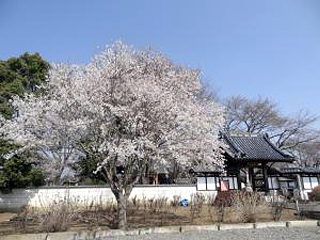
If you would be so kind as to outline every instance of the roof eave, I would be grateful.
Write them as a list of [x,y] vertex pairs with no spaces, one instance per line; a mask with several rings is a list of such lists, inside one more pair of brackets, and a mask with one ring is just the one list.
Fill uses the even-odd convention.
[[289,162],[291,163],[295,161],[296,160],[292,158],[284,159],[264,159],[248,158],[234,158],[231,160],[242,162]]

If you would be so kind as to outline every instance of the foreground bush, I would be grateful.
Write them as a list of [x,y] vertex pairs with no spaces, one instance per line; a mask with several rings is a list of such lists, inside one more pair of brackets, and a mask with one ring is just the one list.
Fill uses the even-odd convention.
[[265,200],[256,192],[247,192],[237,191],[239,192],[235,192],[232,196],[232,207],[237,215],[237,222],[256,222],[257,220],[257,211],[258,207],[266,207]]
[[199,217],[203,206],[206,200],[205,196],[204,195],[200,193],[196,193],[191,195],[190,208],[190,218],[191,222],[193,222],[195,217]]
[[219,222],[223,222],[225,221],[225,217],[227,213],[230,206],[232,206],[233,196],[232,192],[228,191],[224,191],[226,192],[219,192],[215,199],[214,200],[212,206],[214,208],[210,208],[210,213],[211,215],[214,214],[216,215],[216,220]]
[[55,203],[49,206],[40,216],[40,229],[45,232],[55,232],[64,231],[68,230],[74,214],[71,210],[69,204],[65,201],[60,201],[62,202]]

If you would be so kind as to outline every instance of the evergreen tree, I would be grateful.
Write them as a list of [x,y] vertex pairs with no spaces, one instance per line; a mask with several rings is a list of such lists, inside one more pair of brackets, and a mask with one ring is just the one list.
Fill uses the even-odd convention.
[[[11,58],[5,61],[0,61],[0,114],[6,119],[13,118],[14,110],[11,104],[12,96],[18,96],[22,97],[27,93],[40,93],[39,86],[45,82],[50,67],[49,63],[42,59],[42,57],[37,53],[33,54],[25,53],[17,58]],[[23,187],[31,185],[36,186],[43,184],[44,175],[38,166],[36,161],[33,160],[38,157],[30,152],[19,151],[11,157],[7,158],[7,154],[11,154],[15,150],[19,150],[20,147],[3,139],[3,136],[0,136],[0,189],[5,190],[3,189],[9,190],[15,187]]]

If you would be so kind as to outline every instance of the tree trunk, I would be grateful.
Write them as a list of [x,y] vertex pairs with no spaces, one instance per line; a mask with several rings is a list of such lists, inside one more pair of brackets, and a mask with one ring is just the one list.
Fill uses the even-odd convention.
[[121,189],[119,192],[117,200],[118,208],[118,228],[121,229],[125,229],[127,226],[127,197],[124,189]]
[[119,188],[121,189],[111,187],[111,189],[115,197],[117,202],[118,216],[118,222],[117,222],[119,230],[120,229],[126,229],[127,227],[127,202],[132,189],[133,188]]
[[142,173],[144,172],[145,168],[143,167],[139,170],[141,170],[141,174],[137,175],[132,181],[128,181],[128,177],[130,179],[132,175],[132,173],[128,173],[129,177],[123,176],[113,176],[110,173],[108,177],[108,171],[106,171],[105,177],[108,182],[109,180],[111,190],[116,198],[118,211],[118,228],[121,229],[125,229],[127,226],[127,205],[128,199],[134,186],[137,184],[140,179]]

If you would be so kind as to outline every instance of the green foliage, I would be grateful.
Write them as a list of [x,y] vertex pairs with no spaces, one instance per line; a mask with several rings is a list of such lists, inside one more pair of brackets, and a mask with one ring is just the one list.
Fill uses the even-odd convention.
[[80,177],[84,183],[84,184],[89,183],[98,185],[106,182],[106,180],[102,177],[101,173],[99,173],[95,174],[94,172],[97,168],[99,158],[97,156],[93,156],[88,154],[86,157],[82,157],[77,161],[75,165],[75,169],[78,173],[78,177]]
[[4,156],[15,150],[18,150],[20,146],[11,143],[0,138],[0,190],[5,190],[7,191],[13,188],[17,188],[29,186],[34,186],[36,187],[44,184],[44,175],[41,169],[37,167],[37,162],[35,162],[36,156],[35,156],[28,152],[24,152],[23,154],[16,154],[12,157],[8,159]]
[[[45,82],[50,66],[38,53],[32,54],[26,53],[17,58],[11,58],[6,61],[0,61],[0,113],[4,118],[9,119],[13,116],[13,109],[10,103],[11,98],[16,95],[22,97],[24,94],[32,92],[39,92],[37,87]],[[6,189],[9,190],[16,187],[37,186],[44,184],[44,176],[42,172],[31,159],[35,158],[29,153],[19,153],[8,159],[5,156],[15,150],[19,149],[19,146],[4,140],[0,137],[0,189],[2,190]]]
[[37,92],[37,87],[45,82],[50,66],[38,53],[32,54],[26,53],[17,58],[11,58],[6,61],[0,61],[0,113],[7,119],[11,118],[13,111],[11,107],[9,102],[11,98],[15,95],[22,96],[26,93],[31,92]]
[[41,169],[36,168],[35,164],[29,161],[23,156],[22,157],[18,156],[15,156],[5,161],[4,162],[2,168],[0,171],[0,189],[9,190],[13,188],[17,188],[29,186],[34,186],[36,187],[44,184],[44,175]]
[[[89,183],[97,185],[108,182],[105,179],[102,174],[105,174],[103,170],[99,171],[96,175],[94,172],[96,171],[100,159],[104,159],[100,152],[99,154],[98,147],[101,140],[103,139],[97,138],[93,135],[91,136],[86,137],[88,138],[83,139],[79,145],[85,150],[85,156],[83,156],[79,157],[78,161],[72,166],[75,171],[77,174],[81,182],[85,183],[83,184]],[[97,144],[93,144],[95,143],[95,140]]]

